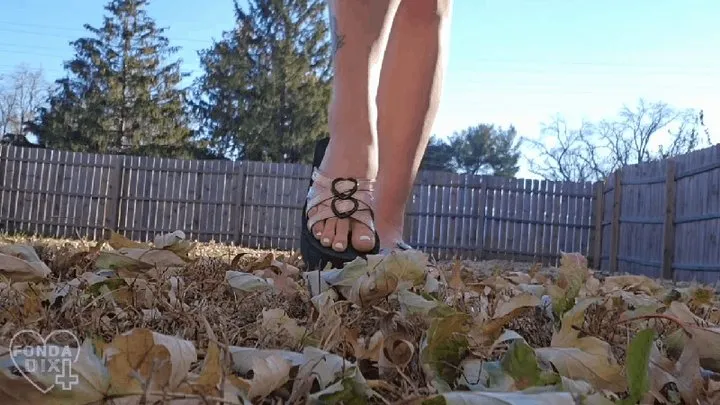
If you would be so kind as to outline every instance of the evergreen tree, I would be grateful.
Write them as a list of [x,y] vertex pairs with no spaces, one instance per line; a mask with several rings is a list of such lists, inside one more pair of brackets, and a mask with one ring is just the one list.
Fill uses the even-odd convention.
[[434,136],[432,136],[429,141],[422,159],[420,167],[421,170],[442,171],[454,171],[453,162],[453,150],[451,146],[443,140]]
[[249,0],[247,12],[235,2],[236,26],[232,31],[223,33],[223,39],[200,53],[204,75],[196,81],[194,111],[200,123],[203,134],[217,152],[232,158],[262,161],[310,163],[315,140],[327,136],[327,106],[330,97],[331,67],[331,48],[328,25],[324,17],[326,0]]
[[147,13],[148,0],[111,0],[104,9],[108,12],[101,27],[84,26],[93,35],[70,42],[75,50],[75,58],[65,63],[67,76],[56,81],[57,88],[49,98],[48,107],[41,109],[38,120],[32,128],[42,144],[48,147],[77,151],[109,153],[127,153],[166,156],[196,156],[200,151],[191,141],[192,133],[189,129],[185,109],[185,90],[178,87],[184,75],[180,70],[180,60],[168,61],[178,48],[170,46],[164,32]]
[[460,172],[474,174],[491,174],[506,177],[514,177],[519,170],[520,143],[516,142],[517,133],[514,127],[504,130],[493,125],[480,124],[461,131],[451,136],[449,144],[452,150],[454,167]]

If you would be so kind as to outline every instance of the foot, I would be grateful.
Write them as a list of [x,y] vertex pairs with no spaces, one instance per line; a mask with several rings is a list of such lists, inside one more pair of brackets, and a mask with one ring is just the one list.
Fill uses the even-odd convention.
[[343,253],[350,246],[358,252],[370,252],[376,245],[374,217],[373,179],[334,177],[327,172],[316,169],[313,172],[313,183],[309,190],[307,199],[308,213],[308,226],[314,236],[324,246]]
[[390,225],[378,218],[377,223],[377,231],[381,242],[379,247],[383,251],[389,251],[399,249],[404,251],[412,248],[403,241],[403,230],[401,225]]

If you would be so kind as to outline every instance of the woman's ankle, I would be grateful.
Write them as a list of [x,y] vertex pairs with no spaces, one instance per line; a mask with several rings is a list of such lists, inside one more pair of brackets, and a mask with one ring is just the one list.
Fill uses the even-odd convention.
[[324,156],[320,165],[320,171],[321,171],[332,177],[351,177],[359,179],[376,179],[378,170],[378,161],[377,142],[359,141],[348,136],[339,138],[337,137],[331,137]]

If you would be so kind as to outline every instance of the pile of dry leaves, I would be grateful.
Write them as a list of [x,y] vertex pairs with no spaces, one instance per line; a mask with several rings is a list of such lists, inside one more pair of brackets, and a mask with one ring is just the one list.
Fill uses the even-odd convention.
[[[273,403],[358,404],[720,404],[720,308],[714,289],[698,285],[670,289],[646,277],[629,275],[603,277],[589,270],[581,254],[565,254],[558,269],[471,271],[461,261],[437,266],[419,251],[397,252],[355,260],[341,269],[301,272],[297,258],[249,251],[228,259],[199,254],[180,231],[157,237],[152,245],[135,242],[113,233],[109,240],[93,246],[50,247],[46,244],[19,242],[0,245],[0,404],[169,404],[176,405]],[[69,391],[60,389],[56,370],[28,369],[17,365],[23,349],[41,344],[37,338],[58,330],[69,330],[79,337],[79,346],[67,334],[57,333],[48,345],[69,346],[78,383]],[[37,331],[39,335],[17,334],[21,330]]]

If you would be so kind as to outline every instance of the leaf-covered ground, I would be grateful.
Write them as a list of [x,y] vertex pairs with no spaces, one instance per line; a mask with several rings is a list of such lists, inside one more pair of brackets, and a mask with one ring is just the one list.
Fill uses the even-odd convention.
[[[275,403],[385,404],[720,404],[720,307],[714,288],[699,285],[667,286],[640,275],[603,276],[587,269],[586,260],[578,254],[566,254],[559,269],[499,262],[471,263],[431,263],[423,252],[409,251],[358,259],[343,268],[304,273],[297,257],[214,245],[196,245],[185,240],[182,231],[158,237],[151,245],[135,242],[116,234],[102,243],[9,239],[0,244],[0,404],[170,404],[175,405]],[[44,335],[59,329],[70,329],[82,339],[72,371],[80,375],[79,384],[68,392],[55,387],[45,394],[34,387],[53,387],[54,375],[20,369],[11,360],[9,347],[13,334],[27,328]],[[14,348],[39,344],[27,335],[13,341]],[[57,345],[74,344],[68,340],[50,342]]]

